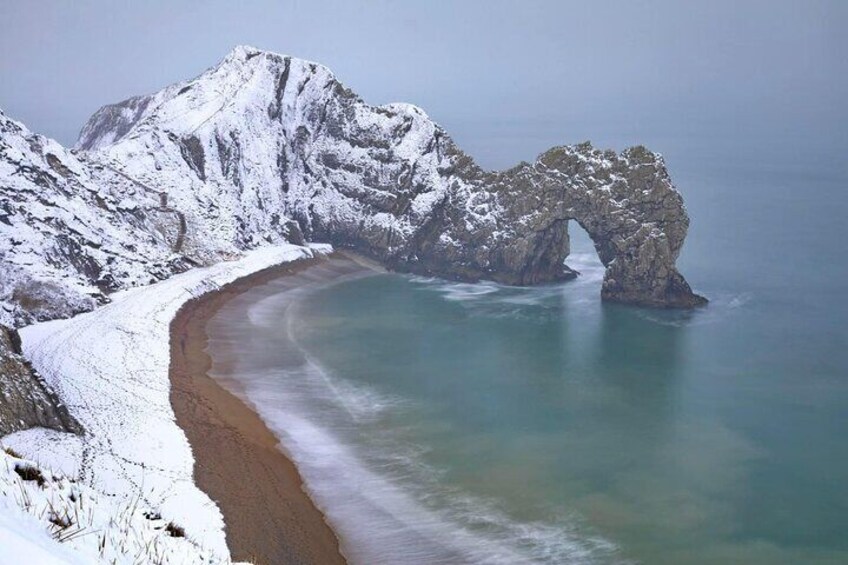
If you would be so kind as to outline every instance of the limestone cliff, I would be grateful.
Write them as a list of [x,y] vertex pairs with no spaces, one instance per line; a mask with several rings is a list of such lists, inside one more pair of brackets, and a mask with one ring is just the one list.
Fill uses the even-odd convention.
[[163,190],[185,212],[194,233],[219,239],[221,245],[253,246],[265,241],[306,238],[352,247],[396,269],[465,280],[489,279],[510,284],[536,284],[566,279],[575,274],[565,264],[569,252],[568,221],[577,221],[590,235],[607,270],[602,296],[606,299],[653,306],[692,307],[706,301],[693,293],[674,265],[690,223],[681,197],[673,185],[661,157],[639,146],[619,153],[594,149],[588,144],[552,148],[536,160],[500,173],[480,169],[421,109],[404,103],[372,107],[340,83],[328,69],[314,63],[246,47],[238,47],[219,64],[198,77],[100,110],[83,129],[78,145],[94,161],[106,163],[140,182]]

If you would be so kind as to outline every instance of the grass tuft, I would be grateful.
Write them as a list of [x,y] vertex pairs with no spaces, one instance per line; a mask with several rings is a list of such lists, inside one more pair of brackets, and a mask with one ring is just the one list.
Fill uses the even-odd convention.
[[65,530],[74,524],[70,517],[66,513],[64,516],[59,514],[55,512],[51,512],[49,519],[50,524],[51,523],[61,530]]
[[178,525],[173,522],[169,522],[165,527],[166,532],[172,537],[176,537],[185,538],[185,532],[184,528]]
[[40,488],[44,486],[46,481],[44,476],[38,468],[29,464],[23,464],[17,463],[14,468],[15,471],[23,481],[36,481]]

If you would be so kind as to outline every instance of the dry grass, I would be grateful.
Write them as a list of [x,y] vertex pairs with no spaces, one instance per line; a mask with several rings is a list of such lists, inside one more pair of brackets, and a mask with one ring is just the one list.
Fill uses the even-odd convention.
[[[104,563],[149,563],[155,565],[170,565],[187,562],[200,562],[212,565],[222,565],[230,561],[218,559],[191,540],[182,526],[163,518],[158,510],[141,508],[143,485],[136,495],[122,503],[106,505],[84,487],[77,486],[75,482],[42,469],[30,462],[13,460],[7,449],[0,447],[0,461],[5,462],[5,482],[0,481],[0,503],[4,496],[22,511],[40,521],[51,536],[60,543],[67,543],[76,548],[87,547],[96,551]],[[0,562],[4,563],[2,544],[0,544]]]
[[36,481],[39,486],[42,487],[46,484],[46,480],[42,472],[36,467],[27,463],[21,464],[20,463],[15,465],[14,470],[20,477],[24,481]]
[[184,528],[178,525],[173,522],[169,522],[165,527],[165,531],[172,537],[185,537],[185,532]]

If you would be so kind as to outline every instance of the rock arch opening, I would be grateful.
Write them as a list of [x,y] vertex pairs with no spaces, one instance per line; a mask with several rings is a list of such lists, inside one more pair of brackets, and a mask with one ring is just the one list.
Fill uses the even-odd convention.
[[564,267],[567,273],[572,272],[584,283],[596,287],[599,291],[602,284],[606,268],[600,258],[594,242],[584,228],[576,220],[568,221],[569,246],[569,255],[565,258]]

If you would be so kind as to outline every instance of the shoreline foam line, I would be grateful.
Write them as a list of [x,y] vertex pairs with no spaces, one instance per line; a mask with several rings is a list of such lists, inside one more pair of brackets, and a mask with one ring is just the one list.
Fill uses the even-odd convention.
[[233,394],[210,374],[212,363],[207,325],[220,310],[243,293],[272,281],[296,280],[298,275],[334,262],[331,256],[323,260],[308,259],[280,265],[248,276],[228,285],[217,292],[209,293],[184,305],[171,323],[171,401],[179,425],[187,436],[196,460],[194,478],[197,486],[215,500],[224,516],[228,546],[234,559],[262,563],[314,563],[323,565],[344,564],[339,540],[310,496],[299,471],[275,435],[260,417],[251,404]]
[[[351,563],[384,564],[479,563],[586,563],[612,555],[616,546],[588,532],[577,531],[577,522],[561,514],[548,520],[522,520],[505,512],[497,499],[476,494],[442,481],[441,468],[431,465],[420,455],[429,447],[391,429],[412,422],[395,419],[401,412],[416,411],[417,399],[399,395],[346,374],[340,365],[333,371],[312,354],[344,345],[321,330],[334,325],[359,327],[356,317],[348,318],[335,307],[321,308],[316,320],[301,312],[309,304],[334,303],[333,292],[323,294],[329,287],[352,282],[347,276],[329,276],[329,260],[294,275],[269,281],[226,303],[207,324],[213,377],[252,407],[278,437],[305,480],[306,488],[341,540],[343,552]],[[413,277],[397,275],[371,286],[341,291],[345,302],[353,296],[384,296],[394,305],[392,286]],[[308,347],[298,339],[317,329],[319,334]],[[496,285],[498,294],[516,292],[514,288]],[[548,296],[550,289],[525,291]],[[468,286],[464,282],[432,284]],[[368,347],[367,339],[355,348]]]
[[195,485],[193,475],[195,460],[185,433],[177,424],[170,399],[170,324],[184,304],[242,278],[285,263],[331,252],[329,245],[304,246],[284,245],[252,250],[238,260],[192,270],[149,286],[114,293],[109,304],[69,319],[34,324],[20,330],[25,355],[87,430],[82,437],[39,429],[26,430],[3,439],[5,444],[20,448],[30,458],[77,477],[102,494],[140,498],[147,506],[158,509],[164,516],[185,528],[186,536],[226,561],[229,557],[223,516],[215,502]]

